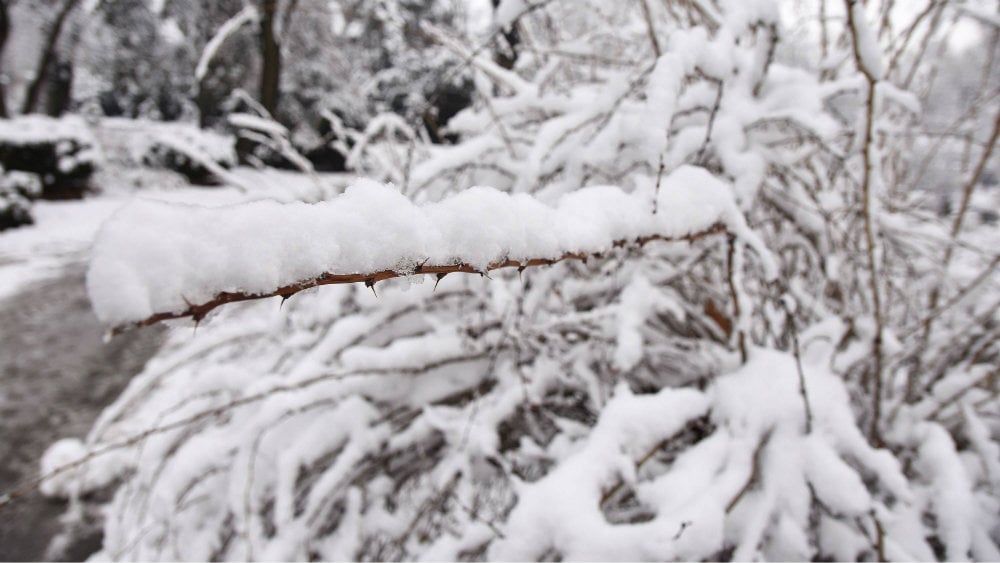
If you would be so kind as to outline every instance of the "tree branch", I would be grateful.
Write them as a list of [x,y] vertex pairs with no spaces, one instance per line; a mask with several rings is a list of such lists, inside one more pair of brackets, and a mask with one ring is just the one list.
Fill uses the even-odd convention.
[[[509,259],[492,263],[482,270],[466,263],[436,265],[420,264],[411,271],[382,270],[377,272],[341,274],[326,272],[314,278],[279,287],[267,293],[221,292],[207,302],[190,305],[182,311],[170,311],[157,313],[141,321],[118,326],[112,329],[112,334],[119,334],[129,329],[153,325],[162,321],[189,317],[196,321],[203,319],[209,312],[225,304],[279,296],[286,299],[301,291],[324,285],[356,283],[364,283],[370,287],[383,280],[420,274],[434,274],[440,279],[450,273],[462,273],[486,275],[490,271],[506,268],[517,268],[521,271],[529,267],[548,265],[572,259],[585,261],[591,258],[601,258],[604,253],[599,251],[568,252],[555,259],[534,258],[521,261]],[[635,239],[614,241],[613,247],[618,248],[634,245],[641,246],[654,241],[693,241],[712,235],[728,232],[723,224],[717,223],[707,229],[676,237],[653,235]]]
[[870,440],[876,444],[882,444],[879,429],[881,414],[883,357],[882,342],[883,320],[876,257],[877,250],[873,221],[872,199],[877,196],[873,192],[873,176],[877,174],[875,153],[877,149],[874,141],[875,122],[876,88],[879,78],[869,66],[861,42],[861,22],[856,21],[855,7],[858,0],[845,0],[848,27],[852,40],[853,53],[858,69],[863,75],[867,84],[866,114],[863,147],[862,205],[866,245],[875,332],[873,340],[873,353],[874,359],[872,401],[873,409],[869,435]]

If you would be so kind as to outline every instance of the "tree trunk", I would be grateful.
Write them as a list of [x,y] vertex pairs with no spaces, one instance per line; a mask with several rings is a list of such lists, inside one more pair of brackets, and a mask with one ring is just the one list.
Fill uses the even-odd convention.
[[259,99],[262,105],[272,116],[276,118],[280,94],[281,54],[274,29],[275,25],[277,6],[277,0],[260,0],[260,44],[262,63]]
[[51,66],[47,84],[45,99],[45,113],[52,117],[58,117],[69,111],[72,101],[72,92],[73,70],[72,64],[57,55]]
[[[2,57],[5,45],[9,32],[8,8],[6,0],[0,0],[0,61],[2,61]],[[0,118],[4,118],[8,117],[8,113],[6,103],[6,95],[4,83],[0,79]]]
[[77,5],[79,0],[66,0],[57,15],[47,36],[35,71],[35,75],[28,88],[22,107],[22,113],[27,114],[35,111],[44,84],[49,74],[49,70],[56,56],[56,50],[63,28],[68,17]]

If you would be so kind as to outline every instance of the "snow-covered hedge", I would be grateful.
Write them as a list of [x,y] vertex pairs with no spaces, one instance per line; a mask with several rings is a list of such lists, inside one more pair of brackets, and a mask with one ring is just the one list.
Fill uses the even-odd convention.
[[231,137],[208,130],[201,129],[192,124],[180,123],[150,123],[148,143],[142,155],[142,163],[147,166],[167,168],[183,175],[193,184],[202,185],[214,185],[221,181],[213,171],[220,168],[224,170],[233,168],[237,163],[235,140]]
[[31,213],[31,202],[40,197],[42,192],[41,183],[35,174],[15,171],[6,172],[0,167],[0,231],[18,226],[32,224],[33,220]]
[[58,118],[30,115],[0,121],[0,165],[8,170],[17,170],[37,174],[42,183],[42,197],[51,199],[80,198],[90,187],[88,182],[98,163],[99,155],[96,142],[89,127],[82,118],[74,116]]

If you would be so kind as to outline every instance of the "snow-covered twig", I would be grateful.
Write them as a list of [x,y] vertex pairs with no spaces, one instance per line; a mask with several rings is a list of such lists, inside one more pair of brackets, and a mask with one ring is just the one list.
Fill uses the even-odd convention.
[[195,71],[195,78],[200,83],[206,76],[209,66],[224,42],[243,26],[255,22],[259,19],[259,13],[255,4],[249,2],[241,11],[221,25],[215,34],[206,45],[198,61]]
[[[482,268],[465,263],[441,265],[419,264],[409,271],[384,270],[366,273],[348,274],[325,273],[315,278],[277,288],[270,292],[262,293],[221,292],[209,301],[190,305],[182,311],[156,313],[142,320],[112,328],[112,333],[118,333],[133,328],[152,325],[167,320],[189,317],[196,321],[203,319],[208,313],[225,304],[280,296],[284,300],[304,290],[320,286],[334,284],[362,283],[373,288],[377,282],[400,277],[416,275],[435,275],[439,280],[450,273],[460,273],[484,275],[495,270],[507,268],[517,268],[519,272],[529,267],[548,266],[567,260],[577,260],[585,262],[592,258],[599,259],[605,256],[605,251],[569,252],[555,258],[533,258],[493,262]],[[723,224],[717,223],[707,229],[673,237],[653,235],[631,239],[614,240],[612,246],[616,248],[640,247],[652,242],[691,242],[709,236],[727,232]]]

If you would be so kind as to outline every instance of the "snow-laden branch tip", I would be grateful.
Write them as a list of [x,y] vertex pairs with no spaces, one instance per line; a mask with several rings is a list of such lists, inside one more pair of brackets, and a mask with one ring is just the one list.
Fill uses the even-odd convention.
[[206,45],[196,66],[195,75],[197,81],[201,82],[207,73],[209,65],[214,58],[222,44],[232,35],[243,26],[257,21],[259,17],[258,11],[255,5],[249,4],[239,12],[220,26],[217,32],[209,41]]
[[564,196],[552,207],[526,194],[511,195],[491,188],[475,187],[436,203],[416,205],[391,186],[362,180],[334,200],[314,204],[259,201],[229,207],[205,208],[140,200],[124,207],[104,225],[96,241],[86,284],[96,313],[103,322],[119,327],[187,316],[200,318],[220,304],[276,295],[287,296],[310,287],[334,283],[374,282],[412,274],[481,273],[504,267],[525,267],[602,254],[617,246],[660,240],[689,240],[726,229],[754,248],[771,278],[777,275],[773,257],[747,225],[732,196],[732,187],[699,168],[684,165],[665,179],[659,193],[655,215],[650,191],[627,192],[608,186],[585,188]]

